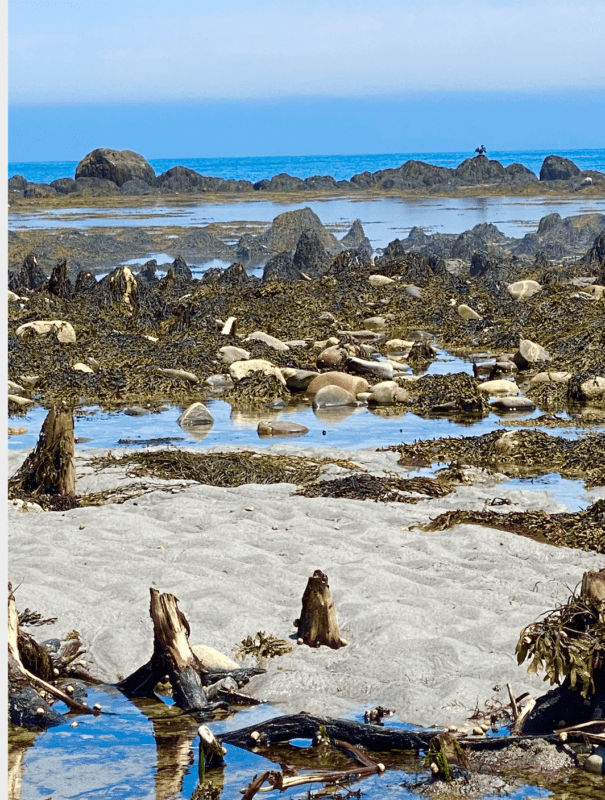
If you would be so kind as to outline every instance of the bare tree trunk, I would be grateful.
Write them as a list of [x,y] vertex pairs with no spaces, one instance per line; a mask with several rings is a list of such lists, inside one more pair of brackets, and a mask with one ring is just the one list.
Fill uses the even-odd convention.
[[298,639],[312,647],[326,645],[336,650],[348,643],[340,636],[334,603],[329,588],[327,575],[317,569],[309,579],[302,600],[302,611],[299,619],[294,623],[298,629]]
[[27,458],[19,470],[9,481],[9,489],[19,489],[29,494],[38,495],[59,495],[75,503],[76,476],[74,453],[74,425],[72,408],[63,405],[58,408],[54,407],[50,410],[42,426],[39,439],[36,448]]

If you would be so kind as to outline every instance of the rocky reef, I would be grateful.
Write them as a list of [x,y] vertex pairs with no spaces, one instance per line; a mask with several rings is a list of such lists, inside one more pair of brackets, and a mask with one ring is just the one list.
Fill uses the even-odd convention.
[[74,177],[61,178],[46,184],[28,182],[23,176],[15,175],[8,180],[9,202],[14,203],[22,198],[40,199],[73,195],[80,198],[95,197],[192,194],[216,193],[223,194],[330,194],[370,192],[387,193],[456,194],[470,189],[486,193],[516,194],[521,193],[539,194],[552,192],[567,193],[573,192],[598,193],[605,191],[605,174],[595,170],[582,171],[571,161],[558,155],[549,155],[543,162],[539,176],[523,165],[517,163],[506,166],[481,154],[467,159],[454,169],[437,166],[411,159],[397,168],[357,174],[346,180],[336,180],[331,176],[314,176],[303,179],[283,173],[257,182],[206,176],[186,167],[176,166],[157,176],[144,157],[129,150],[118,151],[107,148],[96,148],[78,163]]

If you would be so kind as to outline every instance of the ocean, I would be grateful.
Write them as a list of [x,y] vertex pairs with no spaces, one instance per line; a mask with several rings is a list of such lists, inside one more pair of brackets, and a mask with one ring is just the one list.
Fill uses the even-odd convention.
[[[147,159],[158,175],[177,165],[185,166],[207,176],[229,179],[257,181],[285,173],[302,179],[318,175],[331,175],[337,180],[347,180],[356,174],[398,167],[410,160],[422,161],[439,166],[454,168],[467,158],[475,156],[473,152],[431,152],[427,153],[412,153],[262,157],[234,158],[177,158]],[[605,148],[556,151],[540,150],[488,151],[488,157],[501,162],[504,166],[519,162],[538,174],[543,161],[549,155],[559,155],[571,160],[582,170],[590,169],[605,172]],[[49,183],[59,178],[74,177],[78,161],[52,161],[46,162],[8,162],[8,176],[21,175],[29,181],[37,183]]]

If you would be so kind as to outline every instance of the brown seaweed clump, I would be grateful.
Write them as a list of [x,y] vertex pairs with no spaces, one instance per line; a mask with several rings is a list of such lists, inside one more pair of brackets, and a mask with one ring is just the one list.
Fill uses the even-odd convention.
[[323,466],[333,463],[348,469],[360,469],[350,460],[325,458],[321,459],[260,454],[249,451],[241,451],[233,453],[205,453],[170,450],[158,451],[136,452],[117,457],[110,454],[91,460],[92,466],[102,469],[108,466],[126,467],[129,476],[143,477],[150,476],[167,480],[191,480],[202,484],[221,487],[235,487],[247,484],[266,484],[285,483],[304,484],[316,482]]
[[223,394],[221,398],[238,407],[263,405],[269,402],[280,399],[286,400],[291,396],[284,384],[273,375],[267,375],[260,371],[255,371],[248,376],[238,381],[233,388]]
[[443,513],[421,528],[427,531],[433,531],[449,529],[459,524],[472,524],[502,530],[549,544],[605,553],[605,500],[599,500],[587,509],[579,512],[567,512],[555,514],[549,514],[543,511],[532,511],[501,513],[485,508],[479,511],[461,509]]
[[602,686],[605,675],[605,620],[602,603],[581,593],[573,592],[566,604],[552,611],[541,620],[528,625],[521,633],[516,649],[518,664],[531,659],[528,669],[530,673],[545,672],[545,679],[552,685],[566,682],[572,690],[579,691],[584,698],[595,693]]
[[[358,474],[337,479],[324,481],[300,488],[296,493],[308,497],[320,497],[343,498],[361,500],[371,500],[375,502],[393,502],[416,503],[423,499],[442,497],[452,492],[454,487],[434,479],[426,477],[418,477],[410,479],[399,478],[394,476],[375,476],[364,474]],[[425,497],[414,496],[419,494]]]
[[497,430],[479,436],[443,438],[388,447],[400,453],[399,463],[404,466],[430,466],[434,463],[447,463],[454,461],[467,465],[494,469],[510,477],[523,476],[535,476],[558,472],[561,476],[573,479],[582,477],[588,487],[605,485],[605,433],[590,433],[576,440],[553,436],[542,431],[528,429],[515,431]]
[[486,417],[491,411],[488,403],[478,390],[479,383],[474,377],[466,373],[456,373],[445,375],[429,375],[423,376],[414,381],[407,381],[405,386],[411,396],[407,402],[408,409],[417,414],[424,415],[429,413],[461,415],[470,415],[478,417]]

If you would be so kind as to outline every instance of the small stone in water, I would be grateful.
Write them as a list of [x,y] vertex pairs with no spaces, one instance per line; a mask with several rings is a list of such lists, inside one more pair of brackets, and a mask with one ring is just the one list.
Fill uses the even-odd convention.
[[246,511],[253,511],[255,510],[253,506],[250,506],[245,508]]

